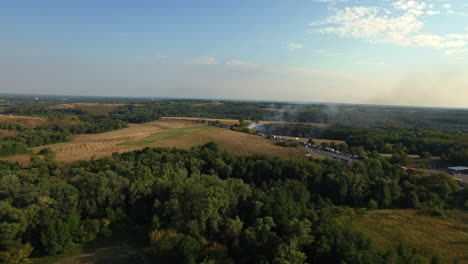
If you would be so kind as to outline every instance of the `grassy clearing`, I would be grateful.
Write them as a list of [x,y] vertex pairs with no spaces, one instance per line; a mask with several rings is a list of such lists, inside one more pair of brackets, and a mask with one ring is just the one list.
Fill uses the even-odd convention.
[[452,263],[457,260],[459,264],[468,263],[468,212],[464,211],[454,210],[448,211],[446,217],[435,217],[424,214],[417,210],[406,209],[408,210],[385,210],[369,211],[358,217],[355,223],[358,228],[366,232],[371,236],[378,246],[384,248],[396,246],[401,243],[407,244],[421,251],[425,256],[429,257],[437,252],[448,263]]
[[203,125],[201,126],[187,127],[158,132],[151,135],[140,140],[136,141],[129,141],[117,144],[124,146],[128,145],[143,146],[154,143],[160,141],[178,137],[200,132],[202,131],[214,129],[216,127]]

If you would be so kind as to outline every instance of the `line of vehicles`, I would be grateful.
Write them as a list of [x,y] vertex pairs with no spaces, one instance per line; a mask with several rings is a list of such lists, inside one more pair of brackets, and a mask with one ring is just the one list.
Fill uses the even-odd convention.
[[292,139],[286,138],[279,136],[272,136],[273,139],[279,141],[297,142],[301,147],[305,148],[308,152],[308,156],[310,156],[311,152],[315,152],[314,151],[318,153],[322,152],[326,152],[331,154],[333,155],[325,155],[328,157],[346,163],[351,162],[356,160],[360,160],[361,161],[366,159],[368,157],[359,155],[353,155],[348,153],[344,153],[329,147],[322,147],[306,142],[302,141],[298,138]]

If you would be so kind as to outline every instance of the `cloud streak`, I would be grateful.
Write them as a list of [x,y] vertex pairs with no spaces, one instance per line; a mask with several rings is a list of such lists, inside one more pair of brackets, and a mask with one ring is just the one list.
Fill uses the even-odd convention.
[[299,43],[291,42],[289,42],[288,44],[288,48],[291,52],[292,51],[299,49],[302,49],[303,47],[303,45]]

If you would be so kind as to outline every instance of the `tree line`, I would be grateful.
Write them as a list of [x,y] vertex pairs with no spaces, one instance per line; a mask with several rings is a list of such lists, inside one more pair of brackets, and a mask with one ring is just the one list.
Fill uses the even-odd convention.
[[446,208],[468,208],[468,189],[461,190],[451,177],[445,174],[406,173],[400,168],[377,156],[362,162],[355,162],[350,166],[331,160],[285,160],[268,156],[238,156],[223,150],[212,142],[189,150],[146,148],[140,151],[112,155],[108,158],[77,163],[67,167],[55,161],[53,151],[43,151],[44,159],[32,156],[28,169],[11,162],[0,162],[0,259],[5,263],[16,263],[28,257],[61,254],[72,244],[89,242],[127,230],[145,245],[147,254],[160,263],[409,263],[423,263],[440,260],[437,255],[428,256],[403,244],[396,248],[380,249],[375,246],[369,236],[353,228],[348,220],[360,208],[420,208],[434,214],[442,214]]

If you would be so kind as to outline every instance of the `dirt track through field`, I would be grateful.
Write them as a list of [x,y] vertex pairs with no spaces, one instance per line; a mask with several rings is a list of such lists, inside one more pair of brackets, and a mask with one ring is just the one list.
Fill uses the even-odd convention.
[[143,263],[147,259],[139,255],[136,250],[128,246],[116,246],[114,247],[109,247],[93,249],[88,252],[83,253],[77,256],[69,257],[63,259],[53,264],[111,264],[109,263],[116,264]]
[[[109,156],[116,151],[120,153],[140,149],[147,147],[172,147],[186,149],[212,141],[217,142],[220,146],[239,154],[243,155],[258,154],[267,154],[284,157],[292,158],[303,157],[305,152],[298,148],[285,148],[273,145],[273,142],[262,137],[244,133],[236,132],[221,128],[215,127],[209,127],[196,122],[172,120],[160,120],[142,124],[130,124],[129,127],[104,133],[79,135],[75,136],[71,142],[53,144],[49,145],[32,148],[33,154],[41,149],[47,147],[52,148],[57,154],[57,159],[67,163]],[[17,161],[24,165],[28,163],[31,155],[18,155],[4,158],[6,160]],[[129,144],[129,142],[145,142],[145,144]],[[203,127],[206,129],[199,129]]]

